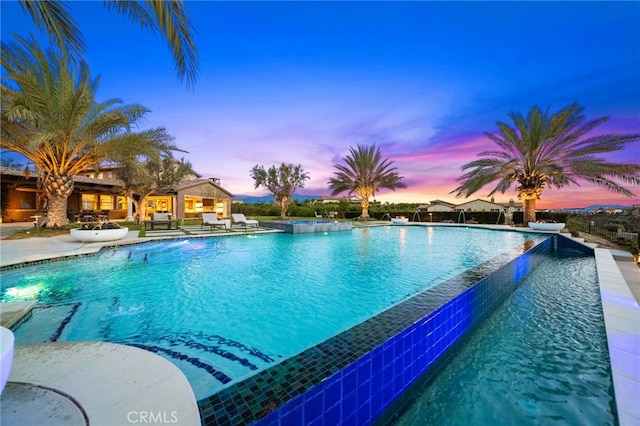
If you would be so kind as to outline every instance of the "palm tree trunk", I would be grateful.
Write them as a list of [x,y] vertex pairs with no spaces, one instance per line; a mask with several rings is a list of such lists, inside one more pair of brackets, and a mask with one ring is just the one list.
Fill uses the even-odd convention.
[[45,195],[49,199],[47,214],[47,227],[56,227],[68,225],[67,210],[67,206],[68,198],[72,192],[74,187],[73,179],[71,176],[54,174],[47,174],[43,180],[42,185]]
[[535,206],[537,197],[522,197],[523,201],[524,215],[524,223],[525,225],[531,222],[536,222],[536,211]]
[[373,192],[373,188],[368,188],[364,186],[359,186],[355,191],[359,198],[360,198],[362,211],[361,213],[361,217],[367,219],[370,217],[368,212],[369,204],[369,197]]
[[361,217],[365,218],[369,218],[369,211],[368,213],[369,202],[368,197],[366,198],[362,198],[361,201],[361,209],[362,207]]
[[68,224],[67,211],[67,205],[68,197],[60,195],[53,195],[49,196],[49,200],[46,227],[59,227]]

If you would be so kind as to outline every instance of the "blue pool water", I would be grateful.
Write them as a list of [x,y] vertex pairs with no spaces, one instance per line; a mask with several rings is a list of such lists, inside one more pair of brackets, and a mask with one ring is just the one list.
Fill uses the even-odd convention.
[[564,257],[549,257],[530,274],[520,286],[471,338],[456,356],[422,392],[415,402],[395,424],[396,426],[451,425],[527,425],[531,424],[600,425],[615,424],[613,393],[605,333],[594,258],[590,257]]
[[324,235],[255,235],[240,237],[182,240],[145,244],[104,251],[95,257],[37,265],[3,272],[1,301],[37,299],[39,304],[32,317],[16,333],[16,344],[56,341],[98,340],[128,344],[151,350],[170,360],[183,370],[199,399],[350,328],[419,292],[504,253],[521,253],[533,235],[514,232],[498,232],[468,228],[385,227]]

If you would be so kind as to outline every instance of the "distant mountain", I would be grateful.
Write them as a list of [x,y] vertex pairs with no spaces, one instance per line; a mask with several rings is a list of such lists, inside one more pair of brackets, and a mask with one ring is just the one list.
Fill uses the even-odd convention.
[[[252,204],[262,203],[267,204],[274,202],[275,204],[275,200],[272,195],[264,196],[255,196],[237,195],[233,197],[236,200],[242,201],[243,203]],[[322,196],[318,195],[302,195],[294,194],[293,199],[303,202],[309,199],[318,199]]]
[[627,209],[631,209],[632,207],[633,206],[613,205],[590,205],[590,206],[582,208],[566,208],[561,210],[564,211],[582,211],[586,212],[595,211],[601,209],[620,209],[622,210]]

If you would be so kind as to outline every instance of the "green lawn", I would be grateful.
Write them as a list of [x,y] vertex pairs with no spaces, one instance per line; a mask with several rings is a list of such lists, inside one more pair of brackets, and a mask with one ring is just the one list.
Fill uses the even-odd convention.
[[[5,238],[7,240],[15,240],[36,237],[51,237],[59,235],[68,234],[70,229],[74,228],[78,228],[82,225],[74,223],[61,228],[40,228],[38,231],[35,227],[23,230],[18,230]],[[142,224],[136,224],[132,222],[117,222],[121,226],[126,227],[130,230],[137,230],[141,231],[140,235],[141,237],[145,236],[144,227]],[[260,221],[280,220],[279,216],[247,216],[247,218],[251,218]],[[184,225],[191,226],[200,225],[202,220],[198,218],[184,219]],[[312,220],[316,218],[304,217],[288,217],[287,220]],[[334,220],[345,221],[345,219],[336,219]]]

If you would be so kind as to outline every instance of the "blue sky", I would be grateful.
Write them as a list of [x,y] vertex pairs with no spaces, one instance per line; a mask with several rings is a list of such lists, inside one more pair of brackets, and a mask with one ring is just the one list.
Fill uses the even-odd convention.
[[[100,1],[70,3],[85,36],[91,70],[102,77],[98,98],[118,97],[129,103],[140,103],[153,110],[144,125],[166,127],[195,169],[206,177],[218,177],[233,194],[264,195],[264,190],[255,190],[248,171],[256,164],[300,163],[312,175],[302,194],[328,194],[327,183],[335,164],[356,144],[380,144],[384,155],[392,158],[409,187],[395,192],[383,191],[375,198],[384,201],[426,202],[435,199],[464,202],[450,195],[462,165],[493,145],[484,137],[484,131],[496,131],[496,120],[509,122],[509,112],[526,112],[533,104],[555,111],[575,101],[584,106],[587,119],[608,115],[611,120],[599,128],[600,132],[640,133],[640,2],[207,2],[187,2],[197,34],[196,41],[200,54],[200,73],[194,89],[190,90],[176,78],[168,48],[158,35],[139,29],[124,17],[107,12]],[[569,207],[600,203],[640,204],[640,187],[631,188],[639,196],[628,198],[585,184],[579,187],[545,190],[537,207]],[[14,1],[2,1],[2,40],[9,40],[11,31],[25,36],[34,26]],[[617,161],[640,162],[639,143],[610,158]],[[515,190],[495,198],[505,201],[516,196]],[[488,194],[489,186],[470,197],[481,198]]]

